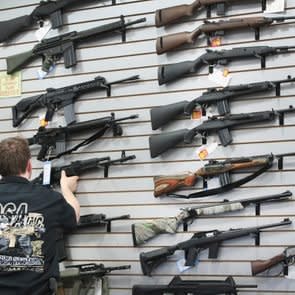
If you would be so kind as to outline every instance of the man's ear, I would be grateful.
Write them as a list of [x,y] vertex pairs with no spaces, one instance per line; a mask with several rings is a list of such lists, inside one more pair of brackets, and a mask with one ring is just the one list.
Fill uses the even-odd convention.
[[27,163],[26,170],[26,174],[28,174],[28,177],[31,178],[32,172],[32,163],[30,158]]

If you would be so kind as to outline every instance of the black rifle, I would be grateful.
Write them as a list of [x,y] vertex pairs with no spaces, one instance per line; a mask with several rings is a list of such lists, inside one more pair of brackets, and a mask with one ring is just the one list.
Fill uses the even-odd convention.
[[268,224],[260,226],[241,229],[231,229],[227,231],[223,231],[215,230],[203,232],[199,232],[193,235],[191,239],[177,244],[148,252],[142,253],[140,255],[140,261],[143,274],[150,276],[152,271],[158,266],[167,260],[169,256],[173,255],[178,250],[185,251],[186,266],[194,266],[196,259],[201,251],[208,248],[209,250],[208,258],[217,259],[219,248],[222,242],[228,240],[246,236],[254,236],[256,245],[259,245],[260,241],[260,231],[263,229],[288,225],[293,222],[289,219],[285,219],[278,223]]
[[139,79],[138,75],[123,79],[111,82],[107,82],[104,77],[98,76],[91,81],[85,82],[64,87],[55,89],[56,88],[52,88],[46,89],[46,93],[31,97],[25,98],[19,101],[16,105],[12,107],[13,123],[13,127],[16,127],[35,110],[44,107],[48,110],[47,111],[45,117],[45,122],[51,121],[54,114],[58,109],[64,108],[64,115],[67,126],[68,125],[76,121],[74,107],[74,103],[78,97],[82,94],[95,90],[106,90],[107,96],[111,96],[111,85],[123,82],[128,81]]
[[[112,160],[110,157],[96,158],[92,158],[85,160],[80,160],[69,163],[71,164],[61,166],[53,167],[51,168],[50,179],[50,185],[58,185],[60,181],[61,175],[61,171],[65,170],[65,172],[68,177],[73,176],[79,176],[85,172],[91,170],[101,168],[104,170],[104,177],[108,177],[109,167],[113,165],[117,165],[119,164],[136,158],[135,155],[126,156],[124,151],[122,151],[121,158],[116,159]],[[41,172],[39,176],[32,180],[32,184],[43,184],[43,172]]]
[[77,43],[94,36],[104,36],[108,33],[120,31],[122,34],[122,40],[125,41],[126,37],[126,28],[135,24],[144,22],[146,18],[137,19],[137,20],[125,23],[125,19],[121,15],[121,20],[116,22],[97,27],[87,30],[79,32],[74,31],[58,36],[52,38],[44,39],[41,42],[34,46],[32,50],[19,54],[13,55],[7,58],[7,73],[10,74],[22,68],[33,59],[40,56],[43,58],[42,71],[48,72],[51,66],[63,56],[64,58],[65,69],[76,65],[77,61],[75,52]]
[[[49,17],[52,25],[52,29],[60,28],[64,23],[62,14],[64,9],[69,7],[78,3],[81,4],[81,1],[75,0],[60,0],[58,1],[41,1],[37,7],[33,10],[31,14],[22,16],[12,19],[5,21],[0,22],[1,31],[0,36],[0,42],[6,41],[8,39],[20,32],[24,29],[29,27],[38,22],[42,27],[43,25],[44,19]],[[112,4],[116,4],[116,0],[112,0]]]
[[231,276],[227,277],[224,281],[218,280],[182,280],[179,276],[175,276],[168,285],[134,285],[132,291],[132,295],[161,295],[168,294],[180,295],[178,294],[185,295],[195,294],[198,295],[218,295],[222,294],[233,295],[237,295],[239,290],[237,289],[248,288],[257,288],[257,285],[237,285],[234,280]]
[[183,129],[150,136],[149,140],[151,156],[153,158],[158,156],[171,148],[175,147],[177,144],[182,143],[189,144],[193,142],[194,137],[198,135],[203,138],[203,144],[206,143],[205,139],[209,132],[216,132],[222,145],[225,146],[229,145],[233,140],[230,131],[231,129],[241,125],[246,125],[261,122],[265,122],[274,121],[278,116],[280,126],[284,125],[284,117],[285,113],[291,113],[295,112],[295,108],[293,106],[289,106],[289,108],[285,109],[248,113],[232,114],[221,116],[215,116],[209,117],[209,119],[196,127],[192,129]]
[[222,89],[212,88],[205,92],[200,96],[191,101],[184,101],[152,108],[150,112],[151,117],[152,129],[155,130],[161,127],[177,117],[177,116],[182,115],[190,116],[196,107],[202,107],[202,113],[205,114],[206,108],[212,104],[216,104],[219,115],[225,115],[230,113],[230,100],[234,98],[238,98],[241,96],[262,92],[266,92],[275,89],[277,97],[281,95],[281,83],[289,83],[295,81],[295,79],[288,75],[287,79],[272,81],[267,81],[233,86],[229,86]]
[[212,70],[212,66],[218,64],[225,65],[234,60],[237,60],[249,58],[259,58],[261,62],[261,67],[265,69],[265,61],[267,56],[270,56],[285,53],[295,48],[295,46],[281,46],[277,47],[265,46],[255,46],[251,47],[241,47],[235,48],[228,50],[219,50],[221,51],[211,50],[207,49],[205,53],[193,61],[186,61],[173,64],[163,65],[158,68],[158,81],[160,85],[176,80],[183,77],[184,75],[197,72],[201,67],[205,65],[209,65],[210,73]]
[[[104,135],[107,130],[112,130],[114,136],[121,136],[123,133],[122,127],[117,123],[125,120],[138,118],[138,116],[134,115],[118,119],[115,119],[113,112],[110,116],[105,117],[101,118],[72,124],[65,127],[51,128],[39,127],[38,132],[32,137],[28,139],[29,145],[37,144],[41,145],[41,149],[36,159],[43,161],[47,159],[50,160],[58,158],[65,154],[69,154],[83,146],[87,145]],[[98,130],[90,137],[81,142],[70,149],[66,151],[66,142],[67,138],[73,134],[83,132],[81,131],[94,130]],[[49,157],[49,152],[51,152],[51,149],[55,149],[56,153],[55,157]]]

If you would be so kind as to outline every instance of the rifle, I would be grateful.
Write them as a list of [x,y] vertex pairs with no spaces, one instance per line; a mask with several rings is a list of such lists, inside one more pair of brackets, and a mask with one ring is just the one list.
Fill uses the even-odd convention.
[[288,247],[280,254],[269,259],[265,260],[261,260],[251,261],[251,267],[252,275],[255,276],[264,273],[264,274],[273,276],[274,275],[278,276],[281,274],[288,275],[288,266],[294,265],[295,261],[295,247]]
[[[209,162],[195,172],[186,174],[166,176],[158,176],[154,177],[154,196],[157,197],[166,193],[169,196],[181,198],[198,198],[208,196],[225,192],[242,185],[254,179],[269,169],[274,166],[274,159],[278,159],[278,169],[283,169],[283,157],[295,156],[295,153],[287,153],[285,154],[277,154],[279,155],[268,154],[257,156],[234,158],[229,158],[223,161],[215,160],[209,160]],[[194,186],[199,176],[203,178],[204,190],[187,195],[175,194],[171,194],[171,192],[184,187],[190,187]],[[231,171],[239,171],[251,168],[259,168],[249,175],[234,182],[231,181]],[[207,179],[214,176],[219,176],[220,187],[211,189],[207,189]]]
[[[81,147],[89,144],[98,138],[102,137],[107,130],[111,129],[114,136],[121,136],[123,133],[122,127],[117,123],[125,120],[138,118],[138,115],[134,115],[118,119],[115,119],[114,113],[111,113],[111,115],[106,117],[101,118],[72,124],[65,127],[51,128],[39,127],[38,132],[32,137],[27,139],[30,146],[31,145],[36,144],[41,145],[41,149],[37,157],[40,161],[56,159],[66,154],[69,154],[75,151]],[[66,150],[66,140],[70,135],[84,131],[91,130],[96,129],[98,130],[90,137],[81,142],[70,149]],[[49,154],[53,148],[56,152],[56,156],[52,157],[49,157]]]
[[270,91],[274,89],[276,90],[276,96],[280,96],[281,90],[281,84],[294,82],[295,78],[288,76],[287,79],[272,81],[268,81],[245,84],[225,87],[224,89],[211,88],[200,96],[191,101],[183,101],[171,104],[155,107],[150,110],[152,129],[155,130],[170,122],[172,120],[178,116],[183,115],[190,116],[196,107],[201,107],[203,115],[206,113],[204,109],[213,104],[216,104],[219,115],[225,115],[230,113],[230,106],[229,101],[234,98],[249,94]]
[[222,20],[217,22],[212,22],[206,21],[200,26],[191,32],[184,32],[158,37],[156,41],[156,50],[157,54],[162,54],[173,50],[177,48],[186,44],[194,44],[197,40],[200,35],[206,35],[208,44],[210,44],[210,38],[217,36],[223,36],[226,31],[234,30],[243,28],[247,28],[254,29],[255,33],[255,39],[256,41],[260,39],[260,27],[269,25],[275,22],[283,22],[289,19],[295,19],[295,16],[280,16],[278,17],[254,17],[238,18],[226,20]]
[[207,216],[229,212],[232,212],[244,209],[250,205],[255,204],[256,208],[256,215],[259,215],[260,211],[260,205],[264,203],[290,200],[292,195],[291,191],[285,191],[283,193],[260,197],[243,199],[235,201],[229,201],[226,199],[214,205],[207,205],[183,208],[180,209],[180,213],[176,217],[160,218],[152,220],[146,220],[133,224],[132,225],[132,229],[133,245],[136,246],[143,244],[160,234],[165,233],[175,234],[180,225],[183,225],[184,231],[187,231],[188,224],[192,224],[194,220],[201,216]]
[[192,129],[183,129],[170,132],[163,132],[160,134],[153,135],[149,137],[149,140],[151,157],[154,158],[180,143],[191,144],[195,136],[203,137],[203,143],[205,143],[205,139],[210,132],[216,132],[222,145],[225,146],[229,145],[233,140],[230,130],[238,126],[252,124],[260,122],[267,122],[274,121],[278,117],[280,126],[284,125],[284,115],[287,113],[291,113],[295,112],[295,108],[291,105],[286,109],[257,112],[236,114],[229,114],[222,116],[219,115],[210,117],[201,124]]
[[[175,22],[184,17],[189,17],[194,15],[198,10],[202,8],[206,8],[207,14],[207,18],[211,18],[211,11],[213,6],[216,6],[217,11],[217,15],[224,16],[228,4],[232,2],[242,2],[235,0],[195,0],[192,4],[186,5],[188,4],[174,6],[156,10],[155,19],[156,27],[164,26]],[[266,8],[266,0],[260,0],[254,2],[261,2],[263,12]]]
[[107,96],[111,96],[111,86],[115,84],[134,80],[139,79],[138,75],[111,82],[107,82],[104,77],[98,76],[90,81],[80,83],[60,88],[50,88],[46,89],[46,93],[39,95],[22,99],[16,105],[12,107],[13,123],[13,127],[16,127],[35,110],[44,107],[47,109],[45,117],[45,122],[51,121],[54,114],[58,109],[64,108],[64,113],[66,124],[68,125],[76,121],[75,117],[74,104],[76,100],[81,94],[89,92],[95,90],[106,90]]
[[[73,176],[79,176],[85,172],[93,169],[102,168],[104,171],[104,177],[108,177],[109,171],[109,167],[113,165],[117,165],[119,164],[136,158],[135,155],[126,156],[125,151],[122,151],[120,158],[112,160],[110,157],[95,158],[91,158],[86,160],[82,160],[74,161],[67,165],[58,166],[56,167],[52,167],[50,173],[50,185],[58,185],[60,181],[61,175],[61,171],[65,170],[65,172],[68,177]],[[31,183],[36,184],[43,184],[43,171],[38,176],[31,181]]]
[[63,55],[64,59],[65,69],[76,65],[77,61],[75,52],[77,43],[91,37],[104,37],[108,33],[119,31],[122,33],[122,41],[125,42],[126,38],[126,28],[132,25],[145,22],[146,18],[142,18],[126,23],[123,15],[119,21],[79,32],[74,31],[61,35],[43,40],[34,46],[32,50],[19,54],[13,55],[7,58],[7,73],[10,74],[23,67],[26,64],[37,57],[41,56],[43,60],[42,69],[45,72],[49,72],[51,66],[54,65]]
[[[64,9],[77,4],[82,2],[81,1],[75,0],[60,0],[58,1],[41,1],[37,7],[33,10],[31,14],[18,17],[5,21],[0,22],[0,26],[2,29],[0,33],[0,42],[5,41],[27,28],[37,23],[42,27],[44,22],[44,19],[49,17],[51,22],[52,28],[54,29],[62,27],[64,23],[63,19],[63,15]],[[112,0],[112,5],[116,4],[116,0]]]
[[179,276],[175,276],[168,285],[134,285],[132,291],[132,295],[159,295],[170,294],[179,295],[177,294],[186,295],[194,294],[201,295],[217,295],[222,294],[233,295],[237,295],[239,290],[237,289],[250,288],[257,288],[257,285],[237,285],[234,280],[231,276],[227,277],[224,281],[218,280],[182,280]]
[[285,53],[295,48],[295,46],[280,46],[276,47],[266,46],[253,46],[251,47],[241,47],[235,48],[228,50],[213,50],[207,49],[206,52],[199,57],[195,60],[191,61],[187,61],[171,64],[165,65],[161,65],[158,69],[158,81],[160,85],[176,80],[182,77],[187,74],[196,72],[202,67],[200,66],[209,65],[209,70],[212,71],[212,66],[218,64],[225,65],[234,60],[237,60],[249,58],[259,58],[261,62],[261,67],[265,68],[266,61],[266,57],[269,56]]
[[99,279],[102,281],[102,293],[100,292],[101,290],[94,290],[95,294],[101,294],[105,295],[108,294],[107,289],[108,289],[107,282],[104,277],[107,274],[115,270],[121,270],[130,269],[131,267],[130,265],[126,265],[114,267],[106,267],[102,264],[88,263],[90,264],[70,265],[66,266],[66,269],[60,272],[60,275],[62,283],[68,285],[66,284],[72,283],[73,286],[72,295],[89,294],[89,291],[93,284],[97,285]]
[[278,223],[268,224],[260,226],[241,229],[230,229],[226,231],[213,230],[209,231],[199,232],[193,235],[191,239],[177,244],[148,252],[140,253],[140,261],[143,274],[146,275],[151,276],[151,272],[158,266],[164,262],[179,249],[185,252],[186,266],[194,266],[196,260],[200,252],[208,247],[209,251],[208,258],[213,259],[217,259],[219,248],[222,242],[225,241],[241,237],[250,236],[254,236],[256,245],[259,245],[260,235],[260,231],[263,229],[288,225],[293,222],[289,219],[285,219]]

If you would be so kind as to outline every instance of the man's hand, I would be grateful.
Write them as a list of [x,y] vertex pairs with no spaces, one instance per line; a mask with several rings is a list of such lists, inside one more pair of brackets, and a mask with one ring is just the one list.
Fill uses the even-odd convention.
[[75,176],[67,177],[65,172],[64,169],[61,173],[61,177],[60,182],[61,189],[63,192],[66,191],[75,192],[77,188],[79,176]]

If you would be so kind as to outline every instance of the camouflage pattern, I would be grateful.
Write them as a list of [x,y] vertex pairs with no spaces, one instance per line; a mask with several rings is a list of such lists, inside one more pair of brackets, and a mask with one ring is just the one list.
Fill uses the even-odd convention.
[[216,205],[208,207],[200,208],[193,209],[195,212],[197,216],[208,215],[220,214],[222,213],[231,212],[244,209],[244,206],[240,203],[236,202],[238,203],[231,203],[227,204],[225,203],[220,205]]

